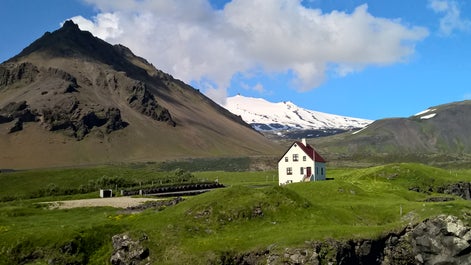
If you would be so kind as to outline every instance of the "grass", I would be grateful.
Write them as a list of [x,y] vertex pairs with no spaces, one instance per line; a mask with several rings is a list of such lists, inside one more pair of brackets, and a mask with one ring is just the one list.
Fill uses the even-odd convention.
[[[440,214],[454,214],[467,222],[471,212],[470,203],[459,198],[453,201],[433,203],[423,201],[429,197],[443,195],[410,191],[410,186],[433,187],[459,181],[471,181],[471,170],[444,170],[419,164],[392,164],[377,167],[354,169],[329,169],[328,174],[333,180],[320,182],[292,184],[282,188],[277,185],[276,172],[228,172],[218,171],[193,173],[197,178],[211,180],[217,179],[229,187],[185,199],[182,203],[159,212],[151,210],[138,214],[124,215],[112,208],[86,208],[66,210],[51,210],[38,206],[37,202],[55,199],[50,197],[31,200],[19,200],[0,203],[0,264],[25,263],[47,264],[47,260],[55,259],[62,264],[75,262],[94,264],[107,264],[111,253],[111,235],[128,231],[137,236],[145,233],[149,239],[145,244],[149,247],[152,260],[155,264],[199,264],[216,263],[225,255],[266,249],[270,245],[274,252],[302,245],[306,241],[327,239],[376,238],[388,231],[400,229],[410,223],[416,223],[426,218]],[[27,181],[32,176],[48,175],[47,181],[67,185],[59,171],[52,174],[25,172],[16,172],[16,179],[2,177],[3,182],[15,182],[22,178],[26,183],[21,184],[28,190],[34,190],[28,185],[37,185],[37,180]],[[80,170],[64,170],[66,174],[75,174],[72,182],[76,185],[89,179],[76,180]],[[100,176],[104,169],[90,170],[89,176]],[[76,246],[71,253],[63,250],[71,245]],[[142,168],[129,171],[140,174]],[[2,188],[0,195],[11,192]],[[16,187],[11,183],[5,183],[7,187]]]

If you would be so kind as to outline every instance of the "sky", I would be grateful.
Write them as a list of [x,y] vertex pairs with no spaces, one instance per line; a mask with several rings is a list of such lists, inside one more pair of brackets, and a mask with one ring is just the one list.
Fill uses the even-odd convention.
[[435,105],[471,99],[471,2],[464,0],[415,0],[411,1],[347,0],[123,0],[116,1],[100,0],[2,0],[0,11],[0,62],[9,59],[47,31],[51,32],[59,28],[65,20],[72,19],[79,27],[112,44],[122,44],[128,47],[137,55],[145,58],[158,68],[195,87],[220,104],[224,104],[226,98],[239,94],[250,97],[263,98],[271,102],[289,101],[304,108],[328,113],[375,120],[384,118],[407,117]]

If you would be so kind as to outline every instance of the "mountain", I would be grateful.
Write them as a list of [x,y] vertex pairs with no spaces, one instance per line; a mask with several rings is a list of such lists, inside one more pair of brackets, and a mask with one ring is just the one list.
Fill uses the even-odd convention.
[[267,134],[271,133],[290,138],[315,137],[329,135],[362,128],[373,122],[370,120],[347,117],[319,112],[302,108],[288,101],[275,103],[270,102],[260,98],[254,98],[238,95],[233,97],[229,97],[224,107],[236,115],[240,115],[244,121],[248,123],[257,130]]
[[338,157],[354,157],[358,158],[365,157],[376,158],[381,160],[385,157],[395,160],[420,159],[427,163],[430,159],[443,161],[469,159],[471,155],[471,101],[467,100],[431,107],[408,118],[395,118],[378,120],[361,130],[316,140],[315,146],[325,153],[329,153],[331,158]]
[[47,32],[17,55],[0,65],[0,168],[23,168],[97,164],[114,162],[151,161],[177,158],[223,156],[238,156],[276,154],[279,148],[233,114],[212,101],[194,88],[157,69],[144,59],[134,55],[129,49],[121,45],[112,45],[82,30],[71,21],[67,21],[61,28],[51,33]]

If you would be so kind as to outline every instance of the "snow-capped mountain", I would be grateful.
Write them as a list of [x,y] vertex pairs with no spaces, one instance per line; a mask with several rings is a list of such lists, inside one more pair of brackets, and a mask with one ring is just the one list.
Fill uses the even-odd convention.
[[224,107],[233,113],[241,116],[244,121],[252,125],[256,130],[265,132],[270,131],[295,130],[339,130],[343,131],[362,128],[374,121],[363,119],[329,114],[302,108],[288,101],[284,102],[273,103],[260,98],[254,98],[238,95],[228,98]]

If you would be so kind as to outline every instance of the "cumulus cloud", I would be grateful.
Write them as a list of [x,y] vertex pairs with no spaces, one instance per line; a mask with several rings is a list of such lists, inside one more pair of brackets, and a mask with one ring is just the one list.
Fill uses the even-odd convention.
[[207,0],[125,0],[119,1],[85,0],[96,7],[99,13],[90,20],[78,16],[73,19],[79,26],[112,43],[121,43],[129,47],[137,54],[147,59],[159,68],[187,82],[204,83],[208,79],[212,85],[201,87],[206,94],[221,103],[226,94],[226,89],[234,75],[250,73],[255,69],[261,69],[265,74],[292,72],[291,86],[300,91],[311,90],[326,81],[328,73],[336,73],[341,77],[370,65],[386,65],[405,61],[414,53],[415,45],[429,34],[425,28],[404,25],[399,19],[388,19],[376,17],[369,13],[367,5],[358,6],[352,13],[336,11],[324,13],[319,9],[304,8],[300,0],[234,0],[228,3],[220,10],[213,9]]
[[265,87],[259,82],[254,85],[255,86],[250,86],[249,84],[242,82],[241,84],[240,82],[240,87],[246,90],[250,90],[258,92],[260,94],[266,93]]
[[456,1],[444,0],[429,0],[429,6],[434,12],[439,13],[444,15],[440,20],[440,24],[439,31],[440,34],[446,36],[451,35],[455,30],[466,31],[471,28],[471,21],[467,19],[462,18],[460,9],[458,4]]

